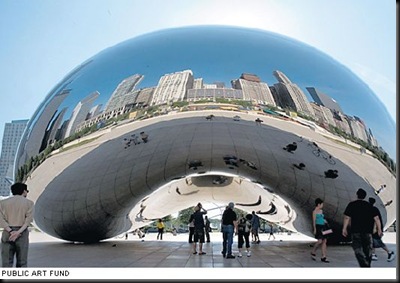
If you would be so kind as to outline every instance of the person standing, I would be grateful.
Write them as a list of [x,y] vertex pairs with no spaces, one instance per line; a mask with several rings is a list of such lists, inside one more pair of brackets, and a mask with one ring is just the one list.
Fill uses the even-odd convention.
[[188,241],[189,243],[193,243],[194,229],[194,221],[192,217],[193,214],[191,214],[189,221],[188,228],[189,226],[189,237]]
[[4,229],[2,233],[1,241],[2,245],[1,253],[2,257],[2,267],[13,267],[14,261],[14,255],[16,258],[16,267],[27,267],[29,244],[29,232],[28,227],[33,220],[34,206],[34,202],[26,198],[28,192],[27,185],[22,183],[16,183],[11,186],[12,197],[0,201],[0,227]]
[[251,230],[253,242],[257,243],[258,244],[260,243],[259,234],[260,221],[258,215],[256,215],[255,211],[252,211],[252,219],[251,223],[252,227]]
[[249,238],[251,229],[251,222],[252,216],[251,214],[247,214],[246,216],[242,215],[238,222],[238,251],[239,249],[238,257],[240,258],[242,257],[242,253],[241,253],[243,245],[244,244],[245,244],[247,255],[247,257],[250,257],[251,255]]
[[211,233],[210,221],[206,215],[205,218],[205,229],[206,241],[209,242],[210,242],[210,231]]
[[165,226],[161,218],[159,219],[158,220],[157,224],[156,224],[158,229],[157,240],[159,239],[162,240],[164,230]]
[[193,254],[197,254],[197,242],[199,242],[199,250],[198,254],[201,255],[207,254],[203,251],[203,244],[205,240],[205,236],[204,229],[205,225],[203,217],[204,214],[207,214],[207,211],[203,208],[201,203],[198,203],[196,207],[195,206],[195,211],[192,215],[190,221],[193,221],[194,225],[194,229],[193,250]]
[[268,239],[269,240],[272,236],[274,240],[276,239],[274,233],[274,227],[272,223],[270,223],[269,227],[270,225],[270,233]]
[[317,243],[314,244],[311,252],[311,256],[313,260],[316,260],[316,250],[317,250],[320,245],[321,247],[321,255],[322,253],[321,260],[322,262],[329,263],[329,262],[326,257],[327,245],[327,236],[322,233],[324,226],[327,222],[324,216],[322,208],[323,208],[323,200],[319,198],[318,197],[315,201],[315,208],[312,213],[313,235],[314,233],[316,240],[317,238]]
[[350,202],[347,206],[344,213],[344,219],[342,231],[342,235],[347,238],[348,234],[347,229],[351,223],[350,230],[353,250],[360,267],[371,267],[372,251],[372,236],[374,224],[375,221],[377,232],[380,237],[382,236],[381,224],[377,213],[368,202],[364,200],[367,194],[365,190],[359,188],[356,193],[357,197],[357,200]]
[[224,212],[223,211],[221,226],[221,230],[223,234],[223,249],[221,253],[222,253],[223,257],[224,257],[231,259],[236,257],[232,255],[232,251],[233,237],[234,233],[237,233],[238,227],[237,216],[235,212],[233,210],[234,206],[234,202],[230,202]]
[[[382,237],[379,236],[376,230],[376,229],[373,230],[372,239],[373,243],[372,254],[372,258],[370,258],[374,261],[378,260],[378,258],[376,254],[375,255],[375,250],[376,248],[380,248],[384,249],[387,253],[388,257],[387,258],[388,263],[389,262],[395,259],[395,255],[394,251],[389,251],[389,250],[386,245],[382,240]],[[374,205],[376,201],[374,198],[370,197],[369,202],[378,215],[381,225],[382,228],[383,226],[382,217],[380,212],[378,208]]]

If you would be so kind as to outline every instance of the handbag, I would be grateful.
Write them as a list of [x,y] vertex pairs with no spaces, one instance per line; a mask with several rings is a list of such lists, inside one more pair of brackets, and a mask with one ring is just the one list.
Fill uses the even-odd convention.
[[323,228],[322,231],[322,235],[328,235],[333,233],[333,231],[330,227],[329,224],[326,223]]

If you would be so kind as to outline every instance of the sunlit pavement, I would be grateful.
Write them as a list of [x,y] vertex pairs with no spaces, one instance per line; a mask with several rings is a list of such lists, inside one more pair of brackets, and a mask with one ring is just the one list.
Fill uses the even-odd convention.
[[[30,235],[30,247],[28,259],[29,267],[170,267],[181,268],[204,267],[210,268],[233,267],[237,268],[248,267],[266,268],[271,267],[309,268],[346,267],[359,267],[350,245],[340,245],[328,246],[328,255],[329,263],[320,262],[320,250],[317,251],[317,260],[313,261],[310,256],[311,249],[310,244],[315,243],[314,239],[295,233],[275,234],[276,240],[268,240],[269,234],[260,234],[260,244],[251,244],[251,257],[247,257],[245,251],[242,258],[226,259],[221,255],[222,245],[222,239],[220,231],[211,233],[211,243],[204,243],[203,250],[205,255],[192,255],[192,245],[188,243],[188,233],[174,236],[170,233],[165,233],[162,240],[156,240],[157,233],[148,233],[142,242],[137,235],[129,234],[127,241],[123,235],[95,244],[75,244],[54,238],[43,233],[32,231]],[[378,261],[372,261],[372,267],[397,267],[397,257],[393,262],[388,262],[386,252],[382,249],[376,249]],[[383,239],[390,250],[396,251],[396,234],[387,232]],[[235,256],[238,252],[236,236],[232,247]]]

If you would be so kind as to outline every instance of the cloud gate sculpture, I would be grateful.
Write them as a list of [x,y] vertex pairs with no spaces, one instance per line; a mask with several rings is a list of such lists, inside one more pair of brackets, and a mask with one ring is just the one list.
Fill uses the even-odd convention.
[[[67,241],[92,242],[100,241],[146,225],[154,220],[192,206],[200,201],[223,205],[233,200],[238,208],[248,212],[256,211],[260,217],[290,230],[312,236],[311,216],[315,198],[322,198],[325,204],[324,211],[339,239],[344,209],[360,186],[376,199],[386,228],[396,220],[396,191],[395,165],[392,159],[395,151],[395,125],[384,107],[368,87],[345,67],[323,53],[295,40],[260,30],[221,26],[196,26],[164,30],[143,35],[104,50],[73,70],[51,90],[30,120],[18,150],[15,168],[15,179],[27,183],[36,208],[34,217],[35,225],[48,234]],[[378,192],[382,184],[386,188]]]

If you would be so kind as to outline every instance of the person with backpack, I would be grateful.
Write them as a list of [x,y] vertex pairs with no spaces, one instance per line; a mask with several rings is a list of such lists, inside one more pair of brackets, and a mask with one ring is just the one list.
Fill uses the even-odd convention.
[[252,215],[248,213],[245,217],[243,213],[238,222],[238,251],[239,249],[238,258],[242,257],[242,249],[244,242],[246,249],[247,257],[251,256],[250,246],[250,242],[249,238],[251,229],[251,223]]

